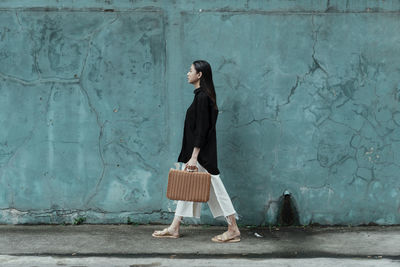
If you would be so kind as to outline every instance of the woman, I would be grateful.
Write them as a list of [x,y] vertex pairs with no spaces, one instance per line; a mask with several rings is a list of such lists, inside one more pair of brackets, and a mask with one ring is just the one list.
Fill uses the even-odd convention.
[[[217,163],[216,124],[218,113],[218,108],[216,102],[216,96],[212,76],[212,72],[211,67],[207,61],[200,60],[193,62],[187,75],[188,80],[195,88],[193,102],[187,111],[185,119],[182,148],[177,162],[182,162],[182,170],[186,167],[190,170],[197,166],[198,171],[209,172],[211,175],[210,198],[208,204],[214,217],[224,216],[228,223],[228,230],[222,234],[211,238],[215,242],[240,242],[240,232],[236,223],[237,214],[220,178]],[[178,201],[174,219],[170,226],[161,231],[156,231],[151,235],[158,238],[176,238],[180,237],[179,233],[180,223],[183,217],[200,217],[201,203],[197,202]]]

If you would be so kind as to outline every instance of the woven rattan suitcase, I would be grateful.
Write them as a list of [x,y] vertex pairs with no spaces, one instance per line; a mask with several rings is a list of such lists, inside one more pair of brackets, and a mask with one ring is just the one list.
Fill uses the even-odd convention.
[[180,200],[198,202],[207,202],[209,199],[210,193],[211,175],[206,172],[191,172],[184,170],[177,170],[171,169],[168,176],[167,197],[172,200]]

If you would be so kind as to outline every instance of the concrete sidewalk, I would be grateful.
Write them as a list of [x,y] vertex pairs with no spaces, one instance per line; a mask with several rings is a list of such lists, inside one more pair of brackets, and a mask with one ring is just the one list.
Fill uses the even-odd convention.
[[211,237],[224,231],[225,227],[203,226],[181,226],[182,237],[178,239],[155,239],[150,234],[157,229],[163,229],[166,225],[70,225],[66,226],[58,225],[39,225],[35,226],[19,225],[0,225],[0,255],[25,255],[90,256],[125,257],[211,258],[226,258],[230,257],[239,258],[288,258],[292,257],[305,258],[323,257],[334,258],[351,258],[355,257],[400,259],[400,226],[336,227],[297,227],[241,229],[242,241],[238,243],[224,244],[211,243]]

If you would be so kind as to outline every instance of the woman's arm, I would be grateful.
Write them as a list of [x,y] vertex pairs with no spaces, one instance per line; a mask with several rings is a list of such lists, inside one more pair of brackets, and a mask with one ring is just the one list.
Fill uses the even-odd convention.
[[193,152],[191,158],[187,163],[188,166],[195,166],[197,165],[197,161],[198,155],[200,151],[200,148],[198,147],[194,147]]
[[208,103],[208,96],[204,93],[199,93],[197,97],[196,98],[196,114],[194,136],[194,147],[201,148],[205,145],[208,132],[210,124],[209,119],[210,119]]
[[196,113],[195,132],[194,147],[191,158],[186,165],[191,166],[197,166],[197,160],[200,150],[200,148],[204,146],[206,142],[207,132],[208,134],[209,123],[208,96],[205,94],[199,94],[196,99]]

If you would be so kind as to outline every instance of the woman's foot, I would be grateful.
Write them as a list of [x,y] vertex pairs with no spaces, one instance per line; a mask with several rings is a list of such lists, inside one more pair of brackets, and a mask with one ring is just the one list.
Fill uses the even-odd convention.
[[179,231],[178,231],[171,229],[169,227],[162,230],[161,231],[157,230],[153,232],[152,236],[158,238],[180,238]]
[[230,214],[232,215],[227,216],[228,226],[228,230],[222,234],[220,235],[218,235],[212,238],[212,241],[222,243],[226,242],[227,243],[239,242],[240,240],[240,231],[237,225],[236,221],[235,214]]
[[154,231],[152,235],[153,237],[160,238],[178,238],[180,237],[179,232],[180,227],[180,223],[183,217],[181,216],[175,216],[173,221],[169,227],[164,229],[160,231]]
[[211,239],[213,242],[224,243],[228,243],[239,242],[240,240],[240,233],[239,229],[235,230],[229,230],[220,235],[215,236]]

